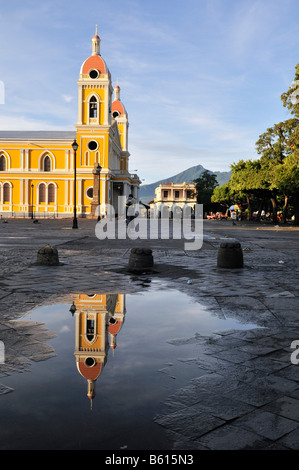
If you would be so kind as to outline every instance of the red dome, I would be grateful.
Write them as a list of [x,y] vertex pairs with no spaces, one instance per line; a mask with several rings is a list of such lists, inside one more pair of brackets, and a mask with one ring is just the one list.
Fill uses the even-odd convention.
[[109,325],[109,333],[113,335],[116,335],[120,330],[122,323],[118,321],[116,323],[112,324]]
[[104,61],[101,56],[97,55],[93,55],[86,59],[84,63],[82,64],[81,71],[82,74],[88,74],[88,72],[92,69],[94,69],[98,70],[100,74],[105,74],[107,73],[106,68],[107,70],[106,65]]
[[120,113],[118,114],[126,114],[126,111],[123,105],[120,100],[114,100],[112,104],[112,113],[116,111]]
[[92,367],[88,367],[83,361],[80,361],[78,365],[79,371],[83,377],[84,377],[89,380],[96,380],[100,374],[102,369],[102,364],[100,363],[98,363]]

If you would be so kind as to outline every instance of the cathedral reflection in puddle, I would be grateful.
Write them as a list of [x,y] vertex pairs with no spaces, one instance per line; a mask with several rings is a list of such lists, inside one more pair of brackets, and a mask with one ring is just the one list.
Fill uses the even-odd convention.
[[[166,431],[155,422],[155,417],[162,412],[176,390],[186,386],[191,379],[208,372],[198,367],[202,360],[197,335],[211,335],[214,331],[235,328],[249,328],[249,324],[240,324],[239,319],[221,317],[221,309],[210,300],[204,304],[175,289],[166,289],[160,281],[155,281],[147,288],[135,293],[77,293],[54,299],[52,303],[35,308],[18,320],[8,322],[0,332],[5,335],[6,363],[0,366],[0,450],[46,449],[118,450],[125,447],[129,449],[171,449],[172,444]],[[9,388],[10,393],[2,393]]]
[[70,310],[75,319],[75,349],[74,354],[78,371],[87,381],[87,395],[91,402],[91,406],[96,393],[96,382],[103,370],[107,361],[108,351],[110,347],[114,352],[117,343],[116,340],[124,322],[126,311],[124,294],[107,294],[103,295],[95,294],[88,295],[82,294],[78,294],[74,296],[74,300]]

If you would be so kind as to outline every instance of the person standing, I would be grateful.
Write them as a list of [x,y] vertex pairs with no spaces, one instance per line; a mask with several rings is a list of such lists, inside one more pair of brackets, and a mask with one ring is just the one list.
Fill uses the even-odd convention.
[[135,218],[136,206],[136,200],[133,195],[134,194],[129,194],[129,195],[126,202],[126,221],[127,225]]

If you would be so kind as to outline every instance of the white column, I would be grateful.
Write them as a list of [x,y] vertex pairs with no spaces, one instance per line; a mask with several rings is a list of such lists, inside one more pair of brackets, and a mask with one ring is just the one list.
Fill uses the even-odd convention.
[[[73,171],[74,169],[74,152],[75,151],[71,150],[70,155],[70,170]],[[78,150],[76,156],[77,162],[78,160],[78,152],[79,154]]]
[[83,110],[82,95],[82,87],[83,86],[79,85],[78,94],[78,125],[82,125]]
[[20,169],[23,170],[24,168],[24,149],[20,149]]
[[54,184],[54,192],[55,190],[54,196],[55,212],[57,215],[58,217],[58,186]]
[[101,105],[104,105],[104,125],[108,125],[108,117],[109,99],[109,82],[106,86],[105,84],[105,98],[104,103],[101,103]]
[[65,152],[65,170],[68,170],[69,168],[69,150],[66,149]]
[[73,212],[74,208],[74,194],[73,181],[71,181],[73,180],[69,181],[69,198],[70,212]]
[[124,196],[128,197],[130,193],[131,189],[129,184],[128,183],[124,183]]
[[75,351],[79,351],[79,340],[81,335],[80,334],[80,312],[77,310],[75,313],[75,332],[76,330],[75,339]]
[[101,190],[100,197],[101,213],[107,202],[106,199],[106,193],[107,183],[105,175],[102,179],[102,177],[100,177],[100,181],[101,179],[100,183],[101,187],[100,192]]
[[20,179],[20,205],[23,205],[24,201],[24,179]]
[[25,149],[25,170],[28,171],[29,169],[29,149]]
[[138,192],[138,186],[134,185],[133,191],[133,195],[137,202],[139,201]]
[[83,183],[82,179],[78,180],[77,179],[78,189],[78,197],[77,204],[78,202],[78,207],[82,213],[82,187]]
[[28,202],[29,188],[29,181],[27,178],[25,181],[25,205],[29,206],[28,205],[29,201]]
[[65,192],[64,190],[65,194],[65,206],[69,205],[68,204],[68,180],[65,180]]

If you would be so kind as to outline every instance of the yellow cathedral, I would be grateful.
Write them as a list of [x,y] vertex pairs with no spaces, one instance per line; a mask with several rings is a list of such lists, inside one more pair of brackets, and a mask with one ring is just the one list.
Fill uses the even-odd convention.
[[[97,31],[92,40],[92,54],[81,65],[78,83],[78,119],[74,131],[0,131],[0,217],[72,217],[75,205],[78,217],[92,217],[106,214],[108,204],[113,206],[117,215],[118,196],[128,196],[131,192],[137,201],[139,200],[139,187],[141,182],[137,174],[130,174],[129,169],[128,130],[128,115],[120,97],[120,89],[118,85],[113,89],[110,72],[100,53],[100,40]],[[75,140],[78,146],[77,152],[72,149]],[[100,204],[100,209],[94,210]]]

